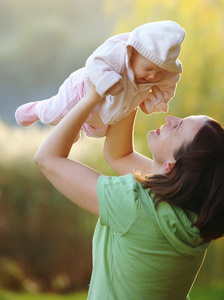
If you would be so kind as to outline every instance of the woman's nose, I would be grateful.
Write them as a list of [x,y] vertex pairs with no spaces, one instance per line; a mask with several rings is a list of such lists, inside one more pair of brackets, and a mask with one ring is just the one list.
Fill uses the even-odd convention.
[[174,125],[178,123],[179,123],[180,120],[181,119],[173,116],[168,115],[167,117],[166,115],[166,118],[167,124]]
[[165,117],[167,118],[165,118],[167,122],[167,123],[171,123],[175,117],[169,115]]

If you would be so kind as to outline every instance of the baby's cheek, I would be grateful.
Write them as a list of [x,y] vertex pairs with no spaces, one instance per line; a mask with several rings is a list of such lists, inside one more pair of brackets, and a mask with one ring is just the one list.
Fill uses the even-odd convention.
[[164,75],[162,74],[163,75],[160,74],[158,75],[157,76],[156,81],[159,81],[163,79]]

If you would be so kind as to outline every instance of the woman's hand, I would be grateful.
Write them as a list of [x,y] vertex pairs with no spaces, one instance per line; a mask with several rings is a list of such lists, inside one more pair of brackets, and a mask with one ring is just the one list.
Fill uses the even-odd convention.
[[121,82],[120,81],[118,82],[109,89],[107,91],[105,94],[107,95],[111,95],[113,96],[117,95],[123,91],[124,89],[124,88]]

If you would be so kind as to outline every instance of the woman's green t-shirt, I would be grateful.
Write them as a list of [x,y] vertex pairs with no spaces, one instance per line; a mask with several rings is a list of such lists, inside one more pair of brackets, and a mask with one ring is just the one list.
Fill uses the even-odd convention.
[[194,215],[179,208],[171,206],[165,202],[160,203],[156,210],[153,201],[146,190],[137,182],[132,174],[118,177],[100,176],[97,188],[100,212],[100,216],[95,231],[93,241],[93,268],[88,297],[89,300],[135,300],[139,299],[146,300],[185,300],[188,296],[189,292],[203,261],[208,244],[204,244],[196,227],[192,227],[192,223],[195,219]]

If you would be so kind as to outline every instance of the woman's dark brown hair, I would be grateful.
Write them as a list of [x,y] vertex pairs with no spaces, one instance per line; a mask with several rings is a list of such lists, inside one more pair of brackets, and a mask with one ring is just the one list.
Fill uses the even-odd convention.
[[194,225],[199,229],[204,241],[209,241],[224,236],[224,130],[219,123],[210,118],[201,129],[197,133],[192,142],[183,145],[173,154],[176,161],[172,170],[168,173],[164,175],[149,175],[144,178],[136,174],[136,179],[142,183],[144,188],[150,188],[149,194],[155,194],[156,208],[161,201],[165,201],[172,205],[178,206],[184,209],[190,210],[194,212],[198,215],[198,219]]

